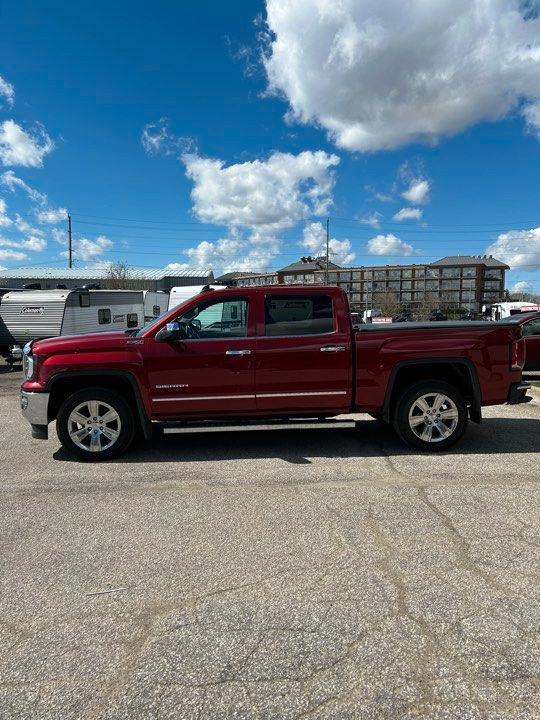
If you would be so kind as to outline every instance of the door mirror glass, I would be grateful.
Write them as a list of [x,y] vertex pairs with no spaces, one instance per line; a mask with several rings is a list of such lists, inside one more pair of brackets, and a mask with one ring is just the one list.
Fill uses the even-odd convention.
[[177,322],[172,322],[167,324],[156,333],[155,338],[155,342],[169,342],[182,341],[185,337],[185,332],[183,332],[182,326]]

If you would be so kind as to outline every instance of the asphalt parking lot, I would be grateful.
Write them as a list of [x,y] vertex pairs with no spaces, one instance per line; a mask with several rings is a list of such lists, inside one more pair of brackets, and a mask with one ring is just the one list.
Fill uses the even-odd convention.
[[11,719],[258,719],[523,720],[540,718],[540,388],[527,406],[487,408],[483,426],[471,425],[461,445],[438,456],[415,454],[367,416],[358,415],[356,428],[327,427],[180,433],[134,449],[121,460],[97,466],[72,462],[60,448],[52,425],[49,441],[34,441],[18,410],[18,375],[0,373],[1,551],[0,594],[0,717]]

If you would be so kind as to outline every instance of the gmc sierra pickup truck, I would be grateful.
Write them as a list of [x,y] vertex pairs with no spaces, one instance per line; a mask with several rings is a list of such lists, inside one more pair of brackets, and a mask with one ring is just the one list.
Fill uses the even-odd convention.
[[481,406],[528,401],[527,384],[522,382],[525,348],[521,326],[511,318],[498,322],[461,322],[377,324],[352,326],[346,293],[337,287],[313,286],[277,286],[207,290],[164,314],[139,330],[47,339],[29,343],[24,350],[24,381],[21,392],[21,407],[35,438],[48,438],[48,424],[55,419],[60,442],[73,455],[85,460],[105,460],[126,450],[137,433],[150,440],[155,429],[174,421],[286,418],[326,418],[344,413],[364,412],[393,427],[404,442],[424,450],[443,450],[461,438],[468,421],[481,422]]

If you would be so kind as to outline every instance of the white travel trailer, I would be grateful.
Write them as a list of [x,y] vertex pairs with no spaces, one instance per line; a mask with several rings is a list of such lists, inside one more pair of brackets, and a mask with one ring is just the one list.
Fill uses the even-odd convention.
[[143,290],[144,322],[148,322],[157,317],[167,310],[169,306],[169,294],[163,291],[155,292]]
[[168,308],[169,310],[197,295],[202,292],[203,288],[207,288],[213,290],[220,290],[224,289],[224,285],[195,285],[191,286],[181,286],[173,287],[170,292]]
[[[126,290],[32,290],[6,293],[0,300],[0,355],[4,356],[10,366],[22,359],[22,345],[31,340],[62,335],[76,335],[130,329],[142,326],[145,321],[143,292]],[[155,299],[148,297],[149,303]]]
[[540,305],[531,302],[511,301],[507,302],[497,303],[485,308],[485,313],[492,321],[500,320],[520,313],[529,312],[540,311]]

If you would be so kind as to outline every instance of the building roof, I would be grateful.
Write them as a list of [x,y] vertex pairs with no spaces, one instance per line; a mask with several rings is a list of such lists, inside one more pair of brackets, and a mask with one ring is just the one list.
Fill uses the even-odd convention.
[[487,267],[510,269],[508,265],[490,256],[466,256],[468,255],[459,256],[447,256],[430,264],[434,266],[458,266],[483,265]]
[[241,277],[252,276],[257,276],[265,273],[242,271],[244,272],[236,271],[225,273],[215,279],[215,283],[225,283],[233,281]]
[[[20,278],[37,280],[49,278],[71,280],[81,280],[108,279],[109,266],[102,266],[79,268],[35,266],[13,268],[0,271],[0,286],[3,279],[16,279]],[[160,280],[166,277],[184,277],[203,278],[213,282],[213,270],[193,268],[174,270],[166,267],[162,269],[148,268],[130,268],[128,270],[128,280]]]
[[[307,272],[317,270],[326,270],[326,258],[309,258],[309,257],[295,262],[279,270],[278,272],[285,272],[289,273],[298,272]],[[339,269],[341,268],[337,265],[329,260],[328,264],[328,268],[332,270]]]

